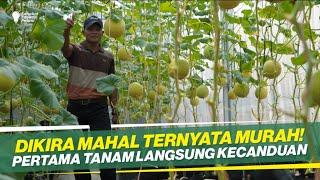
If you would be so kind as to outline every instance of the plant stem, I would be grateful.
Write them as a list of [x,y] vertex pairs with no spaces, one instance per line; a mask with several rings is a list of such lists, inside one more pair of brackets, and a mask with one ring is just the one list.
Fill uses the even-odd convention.
[[[260,69],[259,67],[260,63],[259,56],[260,58],[259,44],[259,40],[260,34],[259,25],[258,8],[258,0],[256,0],[255,5],[255,11],[256,25],[257,29],[256,38],[256,42],[255,46],[257,62],[256,60],[256,68],[257,76],[259,83],[258,88],[260,88],[261,79],[260,74]],[[261,100],[262,99],[258,98],[257,107],[258,121],[260,125],[261,122],[261,114],[260,110]],[[265,43],[264,44],[265,46]]]
[[[176,1],[176,18],[175,35],[175,54],[174,58],[175,62],[177,62],[179,58],[180,47],[181,37],[181,31],[180,27],[181,21],[181,17],[184,11],[184,8],[180,8],[181,5],[179,1]],[[175,81],[176,92],[178,96],[176,97],[178,98],[176,103],[175,106],[172,118],[171,120],[173,121],[175,118],[177,114],[178,109],[181,102],[182,97],[181,96],[179,85],[179,81],[177,76],[176,74]],[[171,57],[170,59],[172,59]]]
[[218,95],[218,89],[217,80],[218,72],[216,71],[218,66],[219,57],[220,43],[220,28],[218,12],[218,2],[216,1],[211,1],[211,12],[213,24],[213,33],[215,37],[214,38],[213,47],[215,47],[214,55],[214,59],[213,76],[214,74],[213,81],[214,79],[213,86],[213,94],[211,107],[212,111],[212,121],[214,122],[218,121],[217,117],[217,113]]
[[[296,29],[298,36],[302,43],[303,47],[304,50],[307,55],[307,66],[308,64],[306,75],[306,94],[309,94],[311,76],[312,74],[313,61],[313,57],[307,43],[302,26],[297,22],[297,14],[300,7],[304,5],[302,1],[297,1],[295,4],[294,9],[291,15],[287,17],[291,24],[296,27]],[[312,159],[316,157],[314,149],[314,145],[312,139],[312,135],[307,124],[309,115],[309,110],[308,103],[304,104],[304,111],[302,117],[301,117],[303,122],[306,129],[306,134],[310,147],[310,148]],[[312,102],[311,101],[311,99],[310,95],[307,99],[307,102]]]
[[[158,12],[157,10],[158,17],[158,21],[159,31],[158,38],[158,42],[157,57],[156,55],[157,61],[157,71],[156,82],[157,80],[156,87],[157,95],[156,100],[160,99],[159,98],[158,93],[159,95],[159,91],[158,87],[160,86],[161,82],[161,55],[162,43],[163,35],[161,29],[161,19],[160,6],[160,2],[158,2]],[[162,97],[158,104],[156,104],[155,108],[158,108],[156,109],[155,118],[157,119],[161,117],[161,115]]]

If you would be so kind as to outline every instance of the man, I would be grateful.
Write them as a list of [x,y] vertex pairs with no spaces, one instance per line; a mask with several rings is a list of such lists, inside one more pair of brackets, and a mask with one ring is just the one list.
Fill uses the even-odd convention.
[[[70,44],[70,29],[73,27],[74,23],[72,19],[66,19],[67,26],[64,32],[64,36],[65,40],[62,49],[63,56],[68,60],[69,68],[69,76],[67,88],[68,104],[67,110],[77,117],[80,125],[89,125],[91,130],[110,130],[111,128],[110,120],[108,110],[107,97],[96,91],[96,79],[100,77],[115,73],[115,65],[113,55],[109,52],[105,51],[100,45],[100,41],[103,34],[103,24],[101,19],[96,16],[91,16],[84,21],[83,34],[86,40],[78,45]],[[116,109],[117,97],[117,91],[115,90],[109,97],[109,101],[112,108],[112,123],[117,123],[117,113]],[[116,180],[115,169],[100,169],[100,175],[102,180]],[[92,176],[88,173],[75,173],[76,180],[90,180]],[[89,172],[89,170],[80,170],[82,171]]]

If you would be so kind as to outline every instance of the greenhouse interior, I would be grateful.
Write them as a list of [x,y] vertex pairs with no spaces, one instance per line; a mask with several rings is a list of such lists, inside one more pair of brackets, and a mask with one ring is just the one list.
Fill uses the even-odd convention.
[[[316,157],[320,158],[317,125],[320,115],[320,0],[171,0],[92,0],[0,0],[0,136],[6,137],[10,134],[16,136],[31,132],[56,131],[55,127],[74,127],[66,131],[81,130],[111,130],[116,133],[140,133],[140,129],[149,129],[156,128],[155,132],[173,132],[174,128],[179,129],[179,133],[188,132],[190,128],[210,128],[233,133],[238,129],[249,127],[271,129],[275,126],[292,128],[301,127],[303,140],[288,140],[281,143],[296,143],[300,141],[308,145],[308,156],[291,157],[292,161],[286,161],[280,157],[274,162],[270,159],[253,161],[239,157],[229,161],[215,160],[208,164],[203,161],[190,160],[190,164],[171,162],[152,163],[143,166],[127,165],[114,166],[115,179],[103,175],[101,166],[95,166],[82,179],[155,180],[165,179],[180,180],[226,180],[255,180],[320,179],[320,166]],[[81,173],[73,173],[72,169],[52,169],[45,167],[35,170],[14,169],[11,159],[8,165],[0,165],[0,180],[81,180]],[[269,134],[260,135],[263,139],[276,146],[276,139],[283,139],[276,129],[272,142]],[[4,145],[3,152],[8,152],[15,147]],[[301,147],[285,156],[306,150]],[[273,164],[283,164],[274,169],[267,166]],[[253,165],[247,169],[241,165]],[[240,156],[240,151],[236,150],[236,156]],[[126,169],[136,169],[127,173]],[[238,169],[230,167],[237,165]],[[299,166],[293,165],[304,162]],[[213,167],[208,169],[202,167]]]

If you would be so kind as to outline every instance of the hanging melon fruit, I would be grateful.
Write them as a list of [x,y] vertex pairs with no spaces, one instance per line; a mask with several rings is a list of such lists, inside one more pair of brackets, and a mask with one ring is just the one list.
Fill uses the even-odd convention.
[[208,59],[212,60],[214,55],[214,48],[212,46],[208,45],[206,45],[204,49],[204,57]]
[[255,95],[257,99],[265,99],[267,96],[268,95],[268,91],[267,87],[263,86],[259,86],[255,91]]
[[151,89],[148,93],[148,98],[150,101],[154,101],[155,100],[157,95],[156,91],[152,90]]
[[[317,105],[312,97],[311,98],[310,95],[310,93],[308,93],[307,94],[306,89],[304,89],[301,94],[301,99],[303,103],[304,104],[309,106],[307,107],[313,107]],[[309,104],[307,104],[308,99],[310,97],[310,100]]]
[[190,67],[188,61],[184,60],[178,60],[175,62],[171,62],[169,65],[168,69],[170,77],[175,78],[177,76],[178,79],[181,80],[185,78],[186,78],[189,73],[189,71]]
[[15,79],[6,74],[5,72],[0,70],[0,91],[5,92],[13,88],[16,82]]
[[197,86],[196,93],[199,98],[206,98],[208,96],[209,92],[209,91],[208,87],[204,85],[200,85],[198,88]]
[[221,9],[223,9],[227,10],[232,9],[236,7],[240,4],[240,0],[218,0],[218,4]]
[[104,31],[106,34],[107,35],[114,38],[117,38],[123,35],[125,31],[125,24],[124,20],[121,19],[107,18],[104,24]]
[[129,85],[128,90],[129,96],[134,97],[132,98],[141,99],[139,98],[143,97],[143,86],[137,82],[134,82]]
[[234,87],[234,92],[236,95],[237,96],[241,98],[247,97],[247,96],[249,93],[249,89],[248,85],[244,84],[236,83]]
[[166,87],[164,85],[160,84],[158,86],[157,84],[156,90],[159,95],[164,95],[164,94],[166,91]]
[[263,68],[263,75],[268,78],[270,79],[274,79],[280,75],[281,73],[281,67],[280,63],[276,62],[278,61],[271,60],[269,60],[265,62]]
[[310,94],[312,99],[316,105],[320,105],[320,71],[318,71],[312,75],[310,82]]
[[118,59],[121,60],[126,61],[131,59],[131,55],[129,51],[125,48],[121,47],[123,48],[121,48],[118,50],[118,54],[116,55],[118,55]]

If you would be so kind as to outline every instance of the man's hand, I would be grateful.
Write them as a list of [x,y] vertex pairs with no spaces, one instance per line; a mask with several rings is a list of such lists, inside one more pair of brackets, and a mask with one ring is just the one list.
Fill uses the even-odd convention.
[[73,18],[73,14],[71,14],[70,17],[67,18],[66,22],[67,26],[64,31],[64,34],[63,35],[65,40],[63,45],[62,49],[61,49],[64,56],[65,57],[67,58],[71,56],[73,49],[73,48],[70,44],[70,29],[74,26],[74,22],[72,18]]
[[71,14],[67,17],[66,22],[67,27],[65,29],[65,35],[69,35],[70,31],[70,30],[74,25],[73,14]]
[[69,30],[74,26],[74,22],[71,15],[71,18],[67,18],[66,22],[67,26],[66,30]]

